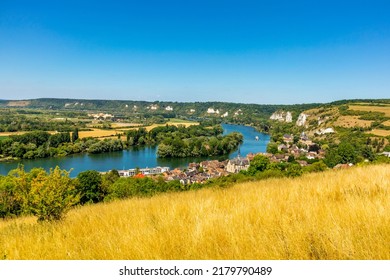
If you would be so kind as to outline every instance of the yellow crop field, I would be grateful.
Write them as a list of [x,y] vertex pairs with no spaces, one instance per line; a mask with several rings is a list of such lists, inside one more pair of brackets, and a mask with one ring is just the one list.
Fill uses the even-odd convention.
[[386,121],[382,123],[386,126],[390,126],[390,120]]
[[274,179],[238,184],[229,188],[212,188],[180,193],[169,193],[149,198],[137,198],[109,203],[80,207],[71,211],[63,222],[53,223],[38,223],[35,218],[22,218],[0,222],[0,256],[6,259],[330,259],[390,259],[390,169],[388,165],[373,165],[315,174],[308,174],[296,179]]
[[79,131],[79,138],[83,138],[90,137],[98,138],[114,136],[117,134],[123,133],[123,131],[117,130],[106,130],[98,129],[94,129],[90,131]]
[[378,136],[382,136],[385,137],[390,136],[390,130],[374,129],[372,130],[366,133],[368,133],[373,134]]
[[[171,125],[176,125],[174,126],[183,125],[186,127],[193,125],[199,125],[199,123],[198,122],[184,121],[170,121],[163,124],[155,124],[147,126],[144,126],[144,128],[148,131],[152,130],[154,128],[161,126],[165,126],[166,124]],[[124,131],[132,129],[139,129],[137,128],[118,128],[119,131]]]
[[[0,136],[5,136],[20,135],[31,132],[33,131],[18,131],[16,132],[0,132]],[[52,131],[47,131],[48,133],[53,134],[57,133],[58,132]]]
[[350,105],[348,110],[363,111],[380,112],[385,113],[385,116],[390,117],[390,106],[383,107],[377,106],[366,106],[354,105]]
[[184,125],[186,127],[193,125],[199,125],[199,123],[197,122],[188,121],[180,120],[174,120],[167,122],[167,124],[172,125]]
[[365,120],[361,120],[360,121],[359,116],[340,116],[334,124],[335,126],[348,127],[369,127],[372,123],[372,121]]
[[112,128],[116,128],[129,127],[142,126],[141,124],[133,123],[121,123],[113,122],[111,125]]

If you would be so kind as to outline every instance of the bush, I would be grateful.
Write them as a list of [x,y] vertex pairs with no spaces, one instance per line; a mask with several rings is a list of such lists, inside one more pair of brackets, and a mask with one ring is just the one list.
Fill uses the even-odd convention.
[[286,170],[286,175],[289,177],[297,177],[301,175],[302,175],[303,171],[301,166],[298,164],[292,164],[288,166]]
[[80,204],[91,203],[96,203],[103,200],[105,194],[103,189],[102,182],[102,178],[99,172],[93,170],[90,170],[79,173],[77,176],[77,181],[76,188],[80,194]]
[[24,214],[32,214],[38,217],[38,221],[49,221],[62,219],[68,210],[79,201],[79,197],[76,193],[72,180],[69,177],[69,172],[61,170],[57,167],[48,174],[42,169],[33,169],[29,172],[25,172],[23,166],[11,171],[1,184],[3,193],[6,191],[7,199],[2,209],[2,216],[8,216]]
[[63,218],[66,213],[71,207],[79,202],[79,196],[76,194],[74,185],[72,181],[69,177],[69,173],[56,167],[54,170],[51,169],[48,175],[43,171],[38,174],[31,182],[29,209],[31,213],[38,217],[38,221],[44,221],[59,220]]
[[266,157],[262,155],[256,155],[250,163],[250,165],[247,171],[247,174],[252,176],[256,174],[257,172],[261,172],[267,169],[270,163],[270,160]]

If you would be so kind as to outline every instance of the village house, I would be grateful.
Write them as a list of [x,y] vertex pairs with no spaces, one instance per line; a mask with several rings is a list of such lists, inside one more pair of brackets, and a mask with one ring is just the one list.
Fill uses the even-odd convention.
[[286,144],[281,144],[279,145],[278,146],[278,151],[280,151],[287,152],[288,150],[288,146],[284,145]]
[[134,176],[138,174],[147,175],[156,175],[164,173],[169,171],[171,169],[168,167],[163,167],[157,166],[159,167],[150,168],[134,169],[122,170],[118,170],[119,175],[122,177],[130,177]]
[[250,164],[249,159],[245,157],[246,158],[241,158],[239,155],[238,157],[233,159],[229,160],[226,166],[226,171],[230,173],[238,173],[242,170],[246,170],[249,168]]
[[293,142],[293,135],[289,134],[284,134],[283,137],[283,141],[287,143]]

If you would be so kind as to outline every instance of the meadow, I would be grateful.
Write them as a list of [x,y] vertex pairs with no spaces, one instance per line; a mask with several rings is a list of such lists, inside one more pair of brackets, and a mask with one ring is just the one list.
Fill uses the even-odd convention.
[[378,112],[383,113],[386,115],[384,116],[390,117],[390,107],[387,103],[386,107],[385,105],[379,106],[369,106],[355,105],[351,105],[349,106],[349,110],[359,111]]
[[390,136],[390,130],[376,129],[374,129],[372,130],[366,133],[368,133],[373,134],[379,136],[385,137]]
[[390,199],[389,195],[390,179],[390,169],[388,165],[370,165],[342,170],[332,170],[320,173],[311,173],[295,179],[279,178],[239,184],[226,188],[211,188],[181,193],[169,193],[149,198],[136,198],[108,203],[80,207],[69,212],[65,220],[55,223],[38,223],[34,217],[29,217],[0,221],[0,256],[4,259],[329,259],[390,259]]
[[361,116],[351,116],[347,115],[349,116],[342,116],[338,117],[337,121],[334,122],[334,125],[337,126],[345,127],[349,128],[354,127],[370,127],[372,123],[372,121],[366,120],[362,120],[358,118]]

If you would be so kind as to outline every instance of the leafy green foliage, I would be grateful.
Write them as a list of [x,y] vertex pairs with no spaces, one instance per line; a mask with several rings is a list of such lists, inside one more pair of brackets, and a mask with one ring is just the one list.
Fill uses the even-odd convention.
[[42,221],[59,220],[63,218],[66,213],[71,207],[79,202],[79,196],[76,194],[74,185],[72,181],[69,177],[69,173],[56,167],[54,170],[50,170],[48,175],[43,171],[39,172],[31,181],[31,186],[29,200],[29,211],[33,214],[38,217],[38,221]]
[[79,173],[77,176],[77,181],[76,188],[80,195],[80,204],[91,203],[96,203],[103,200],[104,196],[104,190],[102,186],[102,177],[99,172],[93,170],[90,170]]
[[303,170],[301,166],[298,164],[291,164],[287,167],[286,171],[286,175],[289,177],[297,177],[302,175],[303,174]]
[[262,155],[256,155],[250,163],[250,165],[247,171],[247,174],[254,176],[256,173],[261,172],[267,169],[270,164],[270,160],[266,157]]
[[62,219],[69,209],[79,201],[79,196],[76,194],[73,182],[69,177],[69,172],[61,170],[57,167],[51,170],[48,175],[43,169],[34,169],[29,172],[25,172],[23,166],[10,172],[8,176],[0,178],[0,217],[15,216],[23,214],[32,214],[38,217],[38,221],[49,221]]

